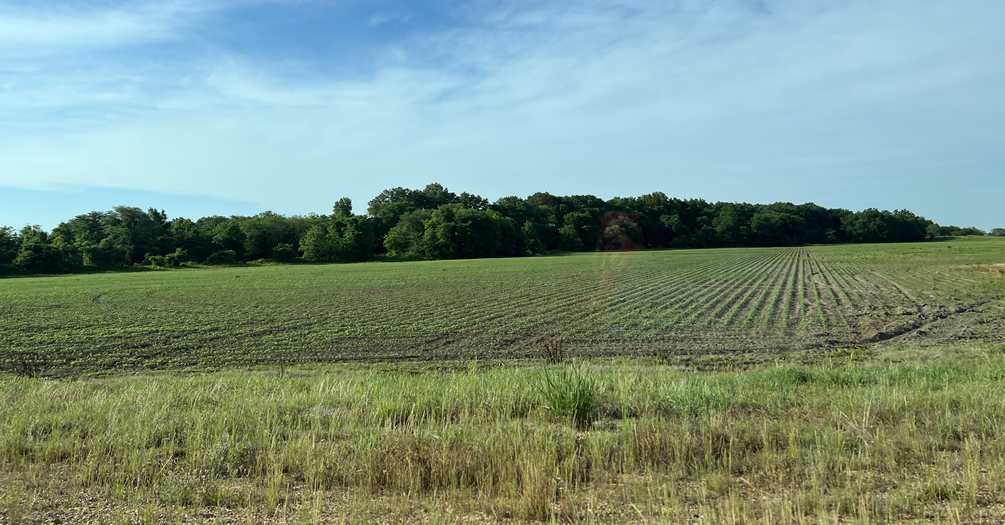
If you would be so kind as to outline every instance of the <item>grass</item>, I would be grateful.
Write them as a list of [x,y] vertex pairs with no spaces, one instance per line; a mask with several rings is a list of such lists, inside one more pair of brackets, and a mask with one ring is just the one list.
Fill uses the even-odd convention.
[[156,523],[207,519],[259,523],[541,521],[584,523],[701,521],[712,523],[781,522],[1000,521],[1005,497],[1005,280],[1001,279],[1005,240],[956,240],[948,250],[944,243],[586,254],[548,258],[311,266],[269,266],[0,280],[0,522]]
[[[950,251],[941,243],[579,254],[565,257],[312,266],[308,265],[176,270],[0,280],[0,370],[26,369],[48,377],[110,372],[170,369],[213,369],[352,361],[487,360],[539,356],[541,338],[564,341],[565,356],[650,355],[664,347],[693,354],[860,346],[923,317],[923,324],[951,324],[956,321],[935,319],[940,312],[966,311],[968,339],[1004,342],[1001,330],[991,330],[1005,300],[1005,282],[995,270],[1005,259],[1005,240],[954,240]],[[809,271],[782,281],[788,264],[804,269],[812,258],[815,270],[853,274],[862,294],[846,294],[847,283],[832,278],[815,283]],[[933,344],[955,343],[954,331],[944,329]]]
[[699,516],[705,522],[966,521],[998,519],[1005,492],[1005,355],[995,347],[961,348],[956,354],[910,349],[810,366],[778,365],[741,372],[696,372],[634,360],[604,360],[558,365],[486,365],[453,370],[381,365],[293,368],[283,377],[268,372],[132,375],[82,380],[49,381],[4,375],[0,379],[0,513],[9,524],[62,513],[64,521],[80,521],[89,508],[113,522],[142,522],[145,514],[167,522],[198,514],[256,522],[460,521],[464,519],[591,522],[679,522]]
[[599,398],[596,381],[589,374],[584,372],[581,366],[570,366],[544,372],[539,389],[540,394],[546,404],[546,408],[558,417],[569,421],[577,428],[581,430],[589,428],[596,418]]

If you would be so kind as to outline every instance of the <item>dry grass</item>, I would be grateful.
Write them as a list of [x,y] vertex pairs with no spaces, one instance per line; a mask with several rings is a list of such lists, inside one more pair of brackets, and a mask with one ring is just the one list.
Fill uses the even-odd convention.
[[[82,381],[47,381],[3,375],[0,386],[0,523],[54,519],[116,523],[238,519],[245,522],[477,521],[636,522],[802,522],[939,520],[949,522],[999,520],[1005,497],[1005,364],[1001,351],[971,350],[966,363],[929,356],[924,363],[845,362],[832,366],[802,367],[784,365],[740,373],[695,373],[646,361],[580,363],[597,394],[596,421],[583,430],[543,408],[541,367],[498,367],[449,372],[336,368],[288,370],[286,374],[224,372],[205,375],[126,376]],[[568,365],[545,367],[555,375]]]

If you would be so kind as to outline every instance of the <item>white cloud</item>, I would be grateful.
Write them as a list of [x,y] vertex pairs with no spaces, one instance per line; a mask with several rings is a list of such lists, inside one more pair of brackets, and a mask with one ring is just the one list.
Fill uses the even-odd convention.
[[406,23],[412,20],[413,14],[409,12],[381,12],[373,14],[370,18],[368,22],[370,26],[375,27],[390,23]]
[[35,56],[58,52],[79,52],[86,49],[115,46],[179,38],[181,29],[194,17],[219,4],[210,0],[203,2],[168,0],[155,2],[136,2],[113,8],[95,9],[82,2],[58,7],[28,3],[15,6],[6,3],[0,4],[0,52],[10,55]]
[[[373,77],[331,80],[320,61],[316,71],[293,78],[268,65],[223,54],[134,71],[113,61],[97,71],[76,71],[57,62],[41,62],[42,72],[0,73],[0,113],[19,116],[0,127],[0,184],[23,185],[77,183],[236,198],[286,212],[323,211],[340,194],[364,199],[387,187],[440,181],[460,191],[477,191],[493,197],[544,190],[560,193],[639,194],[655,190],[725,200],[823,200],[825,204],[921,207],[947,195],[931,190],[945,173],[964,173],[981,180],[1005,165],[1000,149],[1005,104],[998,95],[1005,73],[997,52],[1005,42],[995,23],[1005,15],[1005,4],[975,0],[949,5],[936,1],[767,2],[758,7],[739,1],[537,2],[466,12],[466,22],[452,29],[397,42]],[[187,5],[175,4],[167,15],[139,9],[128,15],[93,15],[106,26],[108,47],[146,37],[182,38]],[[81,40],[80,28],[51,31],[55,43]],[[0,50],[26,45],[28,36],[6,37]],[[43,122],[59,122],[60,133],[35,131]],[[825,202],[842,196],[854,202]]]

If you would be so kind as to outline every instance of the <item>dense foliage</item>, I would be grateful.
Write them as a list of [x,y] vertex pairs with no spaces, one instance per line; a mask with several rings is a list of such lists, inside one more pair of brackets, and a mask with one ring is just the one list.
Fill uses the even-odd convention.
[[[136,265],[171,267],[185,263],[224,264],[261,260],[289,262],[299,259],[312,262],[365,260],[384,253],[394,257],[447,259],[531,255],[553,250],[576,251],[601,251],[675,247],[682,248],[761,246],[797,246],[805,244],[908,242],[948,236],[985,235],[980,229],[938,225],[905,209],[896,211],[827,209],[813,204],[787,204],[710,203],[701,199],[676,200],[658,192],[639,197],[604,199],[589,195],[559,196],[538,192],[526,198],[504,197],[493,203],[475,194],[456,194],[434,182],[423,189],[396,188],[383,191],[369,203],[367,216],[353,215],[351,200],[344,198],[335,203],[332,214],[288,217],[267,212],[251,217],[206,217],[195,221],[185,218],[169,220],[164,211],[121,206],[106,212],[93,212],[72,218],[48,233],[35,225],[19,230],[0,228],[0,274],[35,273],[66,273],[91,269],[104,270]],[[999,227],[991,235],[1005,235]]]

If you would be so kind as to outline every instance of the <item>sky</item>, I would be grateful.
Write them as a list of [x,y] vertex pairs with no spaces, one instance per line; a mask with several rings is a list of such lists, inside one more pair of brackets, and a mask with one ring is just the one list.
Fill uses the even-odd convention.
[[0,0],[0,225],[53,227],[75,215],[120,205],[161,208],[170,216],[249,215],[268,210],[289,215],[326,214],[339,197],[351,197],[357,214],[382,190],[400,186],[418,189],[433,181],[491,199],[546,191],[556,195],[638,196],[659,190],[673,197],[752,203],[793,202],[851,209],[909,209],[941,224],[1005,228],[1005,30],[1005,1],[993,0],[491,0]]

